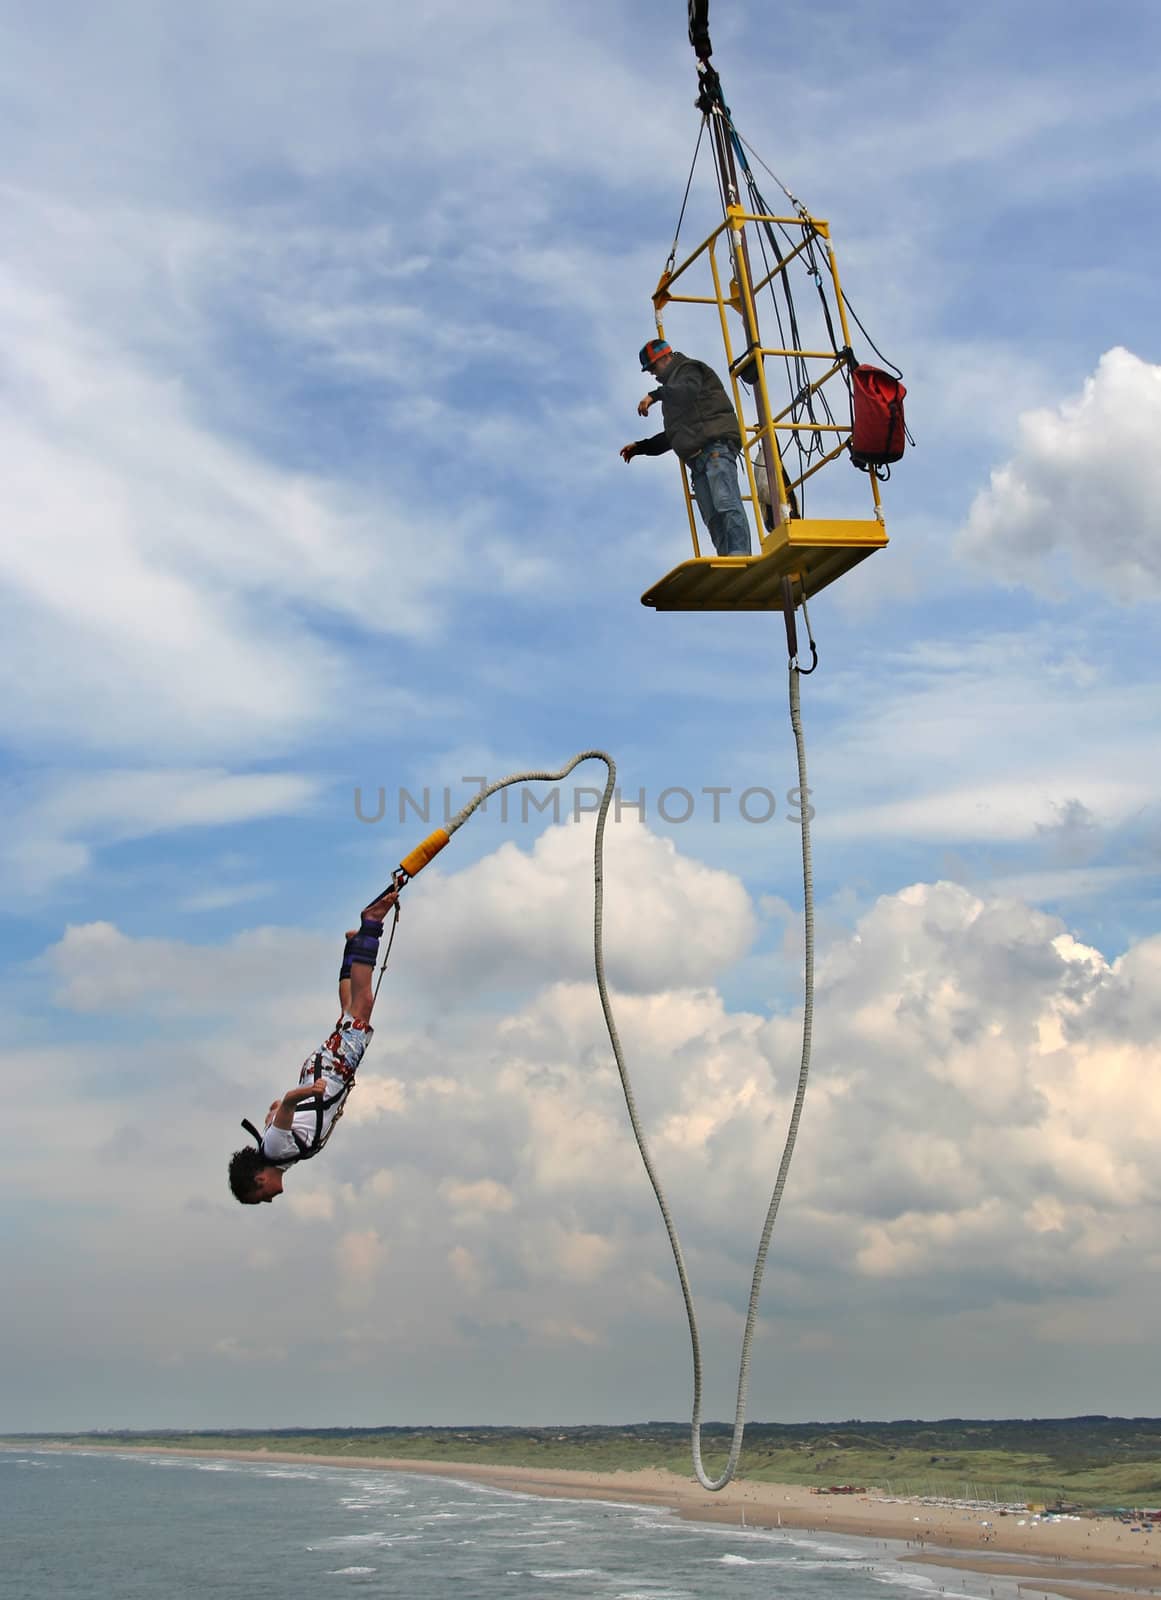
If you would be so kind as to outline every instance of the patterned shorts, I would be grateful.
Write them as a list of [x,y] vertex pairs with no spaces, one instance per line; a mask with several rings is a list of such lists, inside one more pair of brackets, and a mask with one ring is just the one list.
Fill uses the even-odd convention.
[[316,1059],[324,1076],[348,1085],[353,1081],[358,1066],[373,1034],[373,1028],[344,1011],[332,1033],[316,1053],[307,1058],[302,1067],[299,1083],[304,1084],[315,1078]]

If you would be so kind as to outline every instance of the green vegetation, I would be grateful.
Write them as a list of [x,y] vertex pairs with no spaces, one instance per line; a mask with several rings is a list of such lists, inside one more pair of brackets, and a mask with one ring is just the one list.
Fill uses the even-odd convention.
[[[1161,1420],[1086,1417],[1068,1419],[991,1421],[962,1420],[748,1425],[739,1475],[755,1480],[825,1486],[844,1484],[871,1485],[890,1493],[1046,1503],[1067,1502],[1086,1507],[1161,1505]],[[652,1467],[690,1476],[688,1427],[674,1423],[647,1423],[622,1427],[331,1428],[264,1431],[101,1431],[96,1433],[6,1436],[0,1443],[26,1445],[37,1442],[108,1446],[182,1447],[226,1453],[239,1450],[323,1454],[351,1459],[377,1457],[607,1472]],[[703,1425],[703,1451],[711,1471],[718,1470],[728,1448],[730,1429],[724,1424]]]

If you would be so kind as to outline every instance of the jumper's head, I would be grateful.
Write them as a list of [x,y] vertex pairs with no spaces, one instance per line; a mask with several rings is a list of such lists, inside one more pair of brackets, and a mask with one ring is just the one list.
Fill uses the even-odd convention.
[[652,372],[657,364],[672,356],[673,352],[668,342],[660,337],[649,341],[640,349],[640,362],[642,371]]
[[283,1173],[281,1169],[267,1162],[256,1148],[248,1147],[234,1153],[230,1160],[228,1173],[230,1190],[240,1203],[250,1205],[270,1202],[283,1191]]

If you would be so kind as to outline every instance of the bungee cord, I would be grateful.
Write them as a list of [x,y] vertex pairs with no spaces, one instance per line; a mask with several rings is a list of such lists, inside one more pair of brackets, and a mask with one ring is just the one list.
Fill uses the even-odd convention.
[[[711,1480],[703,1466],[700,1438],[703,1383],[701,1343],[691,1286],[677,1229],[640,1120],[607,986],[603,943],[605,827],[616,784],[616,765],[611,755],[596,749],[580,752],[558,770],[514,773],[484,788],[433,838],[438,841],[415,865],[423,846],[396,873],[394,882],[406,881],[495,793],[516,783],[561,781],[585,760],[603,761],[608,773],[597,814],[594,841],[594,899],[593,940],[595,973],[602,1011],[635,1141],[662,1216],[678,1276],[690,1335],[693,1372],[691,1447],[695,1474],[701,1486],[712,1493],[725,1487],[734,1476],[742,1448],[751,1351],[768,1248],[790,1166],[805,1097],[811,1046],[813,1006],[813,902],[807,776],[799,701],[799,667],[793,658],[790,667],[790,710],[796,745],[802,821],[802,854],[805,906],[805,998],[802,1051],[796,1094],[787,1135],[756,1258],[741,1349],[734,1426],[727,1463],[721,1475]],[[379,972],[376,994],[390,950],[390,942]]]

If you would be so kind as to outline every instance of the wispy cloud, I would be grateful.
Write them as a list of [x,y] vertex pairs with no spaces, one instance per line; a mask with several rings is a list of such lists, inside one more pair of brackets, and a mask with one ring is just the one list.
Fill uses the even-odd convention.
[[8,891],[36,896],[85,869],[102,846],[191,829],[214,829],[287,814],[300,814],[312,805],[321,787],[315,778],[288,774],[234,774],[222,769],[161,769],[58,772],[7,785],[9,825],[0,853]]

